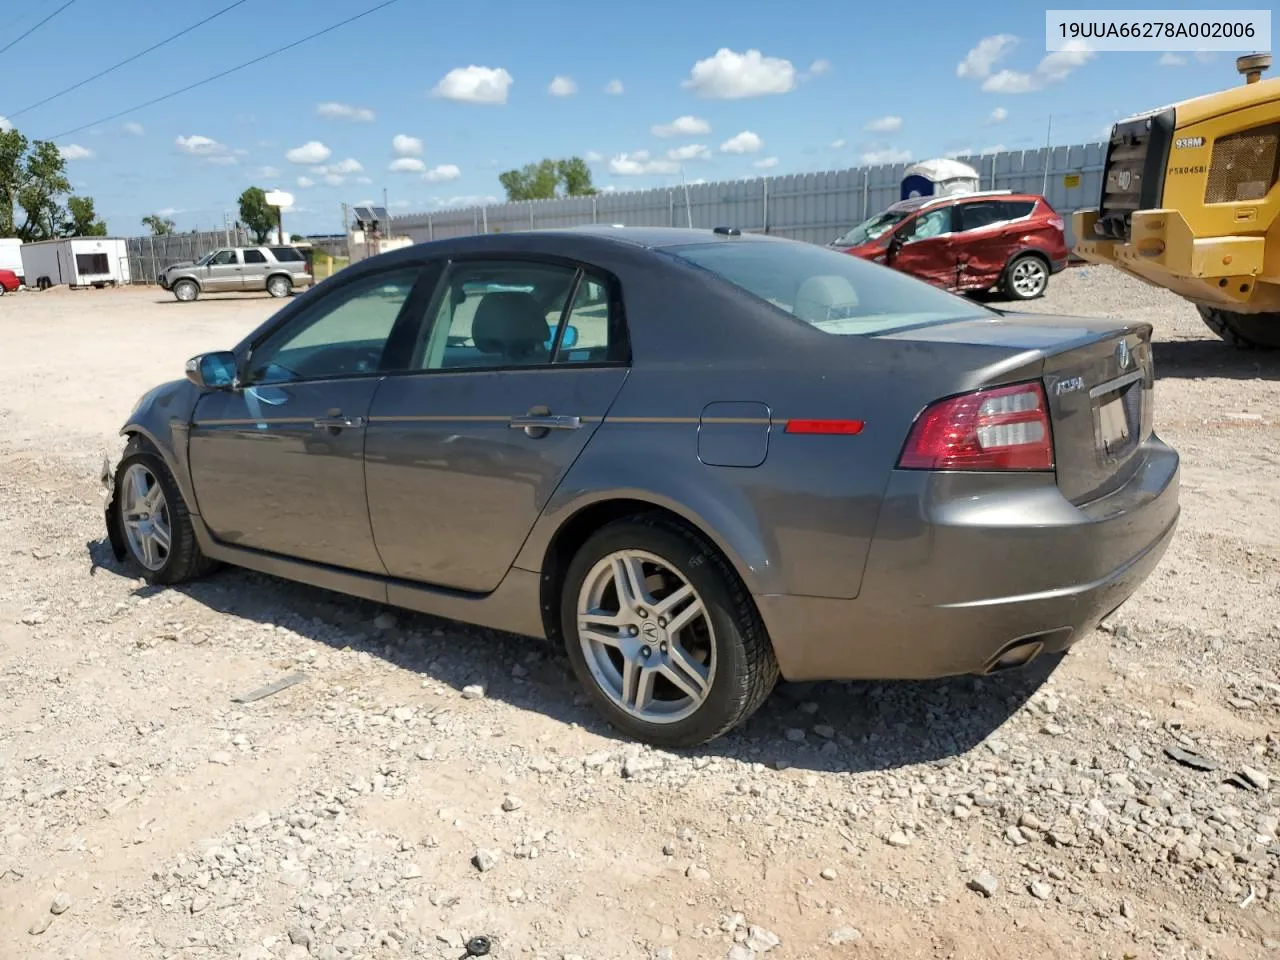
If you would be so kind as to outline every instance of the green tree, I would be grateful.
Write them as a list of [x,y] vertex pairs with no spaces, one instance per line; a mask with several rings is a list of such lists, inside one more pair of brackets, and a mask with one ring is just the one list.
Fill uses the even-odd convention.
[[239,201],[240,220],[255,236],[255,243],[260,244],[266,243],[271,232],[277,225],[276,211],[266,201],[265,191],[259,187],[254,186],[246,189],[240,196]]
[[107,236],[107,228],[105,222],[97,218],[92,198],[72,196],[67,201],[67,216],[62,225],[63,236],[73,237],[78,236]]
[[149,228],[153,236],[165,236],[174,234],[176,231],[176,224],[172,219],[155,214],[142,217],[141,224]]
[[566,159],[546,159],[504,172],[498,178],[506,193],[509,202],[528,200],[549,199],[565,196],[586,196],[599,192],[592,186],[590,170],[583,159],[577,156]]
[[[11,237],[16,236],[26,241],[47,239],[57,236],[68,214],[61,205],[62,198],[70,192],[71,186],[65,172],[66,164],[56,145],[49,141],[30,141],[16,129],[0,130],[0,236]],[[24,221],[19,225],[19,210]]]

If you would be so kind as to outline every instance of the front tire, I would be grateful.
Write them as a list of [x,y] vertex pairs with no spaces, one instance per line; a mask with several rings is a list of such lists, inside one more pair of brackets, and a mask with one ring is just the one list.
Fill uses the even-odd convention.
[[115,472],[115,514],[113,518],[130,559],[143,569],[143,578],[152,585],[171,585],[194,579],[210,571],[214,565],[200,551],[187,507],[177,484],[164,461],[150,445],[138,438],[133,438]]
[[711,544],[688,528],[661,518],[634,517],[613,522],[597,532],[581,548],[568,567],[561,594],[561,623],[571,667],[603,717],[630,737],[659,747],[693,747],[714,739],[743,722],[767,699],[779,677],[778,666],[767,633],[751,598],[735,571]]
[[1049,265],[1040,257],[1033,254],[1024,254],[1014,258],[1008,265],[1002,283],[1002,291],[1010,300],[1028,300],[1037,298],[1043,295],[1049,282]]
[[283,298],[289,295],[292,290],[292,283],[288,278],[278,275],[270,278],[267,282],[266,288],[268,293],[274,298]]
[[199,286],[194,281],[185,279],[176,282],[172,287],[172,291],[176,299],[181,302],[191,302],[197,299],[199,295]]
[[1269,350],[1280,349],[1280,313],[1243,314],[1197,304],[1197,309],[1204,324],[1224,341],[1238,349],[1247,350]]

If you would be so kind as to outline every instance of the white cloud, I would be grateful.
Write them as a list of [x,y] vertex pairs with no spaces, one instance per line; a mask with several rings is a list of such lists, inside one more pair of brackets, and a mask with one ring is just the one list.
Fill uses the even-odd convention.
[[7,118],[0,114],[0,133],[12,129],[12,123]]
[[280,169],[274,166],[268,165],[260,168],[258,172],[258,176],[267,179],[274,179],[280,177],[281,173]]
[[903,122],[901,117],[892,115],[888,115],[871,120],[866,124],[864,129],[875,132],[895,132],[901,129]]
[[837,138],[830,143],[829,147],[833,150],[838,150],[843,149],[846,145],[846,141],[842,138]]
[[393,149],[397,156],[405,157],[420,156],[424,153],[424,145],[421,139],[404,134],[397,134],[392,141]]
[[667,150],[667,158],[674,161],[703,160],[710,159],[711,151],[707,146],[698,144],[690,144]]
[[963,78],[975,78],[979,79],[987,77],[996,63],[1000,61],[1019,41],[1015,36],[1008,34],[999,34],[985,37],[973,48],[969,52],[956,68],[956,75]]
[[548,87],[548,91],[551,95],[559,97],[566,97],[571,96],[577,93],[577,85],[569,76],[557,75],[551,82]]
[[392,162],[388,169],[393,172],[412,173],[420,173],[425,172],[426,168],[425,164],[421,159],[414,157],[400,157]]
[[587,163],[598,163],[603,160],[603,156],[598,151],[590,150],[585,153],[584,158]]
[[169,207],[157,211],[157,215],[164,217],[170,217],[180,213],[185,212],[182,209]]
[[633,176],[651,174],[671,174],[679,171],[679,164],[669,160],[652,159],[647,150],[640,150],[632,153],[622,153],[614,156],[609,163],[610,172],[615,175],[626,176]]
[[811,75],[823,75],[830,72],[831,64],[829,60],[823,59],[817,59],[809,66],[808,73]]
[[982,147],[978,154],[982,155],[986,155],[1004,152],[1008,148],[1003,144],[996,144]]
[[77,144],[70,144],[64,147],[59,147],[59,152],[63,159],[69,161],[94,158],[95,154],[93,150]]
[[779,158],[774,156],[759,159],[753,163],[753,167],[760,169],[771,169],[778,166],[780,162]]
[[330,173],[324,176],[324,181],[327,185],[335,187],[343,184],[346,178],[340,174]]
[[362,172],[364,169],[361,163],[353,158],[347,158],[336,164],[331,165],[327,167],[327,172],[335,173],[341,175],[349,175]]
[[317,115],[325,118],[349,120],[359,122],[373,122],[376,118],[374,111],[368,108],[355,106],[338,102],[325,102],[317,105],[316,110]]
[[986,121],[987,125],[995,125],[1000,124],[1006,121],[1008,117],[1008,112],[1006,108],[1002,107],[996,107],[990,113]]
[[945,153],[945,157],[952,159],[974,155],[974,151],[972,147],[967,146],[962,148],[950,150]]
[[704,119],[689,115],[684,115],[669,123],[661,124],[656,124],[651,127],[651,133],[655,136],[663,138],[678,136],[696,136],[706,134],[711,131],[710,124]]
[[455,180],[461,177],[461,172],[458,166],[451,164],[442,164],[427,170],[423,175],[423,179],[429,182],[445,182]]
[[614,79],[607,84],[604,89],[604,93],[611,95],[621,95],[624,91],[624,87],[622,81]]
[[332,155],[331,149],[319,141],[310,141],[303,145],[289,150],[286,154],[286,159],[293,163],[309,165],[321,164]]
[[373,183],[373,180],[367,176],[360,176],[355,179],[356,184],[369,185]]
[[125,131],[136,136],[141,136],[145,134],[145,128],[140,123],[134,122],[128,122],[122,127]]
[[210,138],[199,135],[193,135],[189,137],[178,136],[175,141],[175,145],[183,152],[197,156],[212,156],[226,153],[226,146]]
[[491,195],[466,195],[445,198],[437,197],[432,197],[432,203],[438,207],[456,208],[478,206],[497,203],[499,198]]
[[720,145],[720,151],[725,153],[740,154],[759,152],[763,145],[763,141],[761,137],[752,131],[743,131],[729,139]]
[[1005,69],[989,76],[983,82],[982,89],[987,92],[1010,94],[1026,93],[1043,89],[1046,85],[1063,81],[1076,69],[1088,62],[1096,56],[1096,52],[1089,50],[1082,42],[1068,41],[1068,48],[1047,54],[1039,63],[1033,72],[1029,73]]
[[505,68],[492,68],[484,66],[471,65],[452,69],[442,78],[432,90],[434,96],[455,101],[482,104],[505,104],[514,78]]
[[305,189],[313,187],[315,185],[315,181],[308,177],[304,176],[299,176],[296,181],[298,186]]
[[1217,57],[1217,51],[1195,51],[1193,54],[1194,59],[1202,63],[1208,63],[1216,61]]
[[885,148],[862,153],[861,160],[863,164],[869,165],[894,164],[909,161],[912,155],[909,150],[893,148]]
[[750,49],[741,54],[726,48],[720,48],[714,56],[697,61],[691,69],[689,78],[681,85],[701,98],[727,100],[788,93],[796,86],[796,69],[789,60],[763,56],[758,49]]
[[1186,58],[1174,52],[1168,51],[1161,55],[1158,61],[1159,66],[1183,66],[1188,62]]

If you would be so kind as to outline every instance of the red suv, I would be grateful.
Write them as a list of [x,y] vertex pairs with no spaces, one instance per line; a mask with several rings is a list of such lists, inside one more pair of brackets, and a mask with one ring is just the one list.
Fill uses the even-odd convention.
[[1065,268],[1068,257],[1063,220],[1042,196],[1004,190],[902,200],[829,244],[852,255],[882,263],[953,292],[982,292],[998,286],[1009,299],[1031,299],[1044,294],[1050,275]]

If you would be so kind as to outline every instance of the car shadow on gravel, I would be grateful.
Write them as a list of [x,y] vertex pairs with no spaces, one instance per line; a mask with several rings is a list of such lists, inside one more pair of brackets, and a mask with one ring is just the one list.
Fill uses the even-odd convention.
[[[232,615],[267,627],[280,627],[334,649],[364,653],[462,692],[467,685],[482,684],[489,698],[578,727],[616,742],[619,752],[629,752],[633,742],[602,720],[580,689],[562,650],[548,643],[403,610],[237,568],[223,568],[201,580],[166,589],[142,585],[133,569],[117,563],[104,539],[87,544],[95,573],[106,572],[134,580],[133,595],[148,598],[174,589],[217,613]],[[943,765],[979,745],[1001,727],[1051,676],[1062,657],[1044,657],[1021,669],[997,675],[916,682],[866,682],[780,683],[764,706],[740,728],[700,748],[670,752],[685,757],[722,757],[774,767],[833,772],[865,772],[928,763]]]
[[1257,351],[1241,350],[1219,339],[1156,341],[1152,345],[1156,379],[1191,379],[1280,380],[1280,351]]

